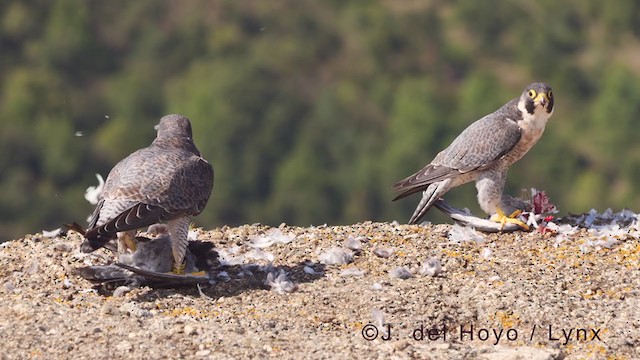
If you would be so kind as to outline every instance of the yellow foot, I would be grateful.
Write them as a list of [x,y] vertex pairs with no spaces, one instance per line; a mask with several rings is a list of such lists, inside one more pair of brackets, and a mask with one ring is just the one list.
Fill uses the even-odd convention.
[[521,214],[522,210],[517,210],[508,216],[504,214],[501,208],[497,208],[497,213],[492,216],[490,220],[497,222],[501,224],[501,230],[503,229],[506,223],[512,223],[517,225],[523,229],[529,231],[529,226],[523,222],[517,219],[516,217]]
[[122,239],[126,249],[128,249],[132,252],[135,252],[137,248],[137,245],[135,239],[134,239],[127,233],[125,233]]
[[174,263],[173,267],[171,272],[178,275],[183,275],[185,274],[185,270],[186,264],[187,263],[183,262],[182,263],[178,265]]
[[199,276],[203,277],[207,275],[206,272],[202,271],[197,271],[199,272],[194,272],[188,273],[188,275],[193,276]]

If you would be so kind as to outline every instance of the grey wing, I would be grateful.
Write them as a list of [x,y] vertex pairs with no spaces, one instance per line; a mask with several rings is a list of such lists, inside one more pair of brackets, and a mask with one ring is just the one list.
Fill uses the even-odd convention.
[[[213,179],[212,168],[205,160],[199,161],[200,157],[190,152],[181,150],[165,151],[152,146],[134,153],[116,165],[108,176],[103,192],[103,198],[107,201],[127,202],[130,208],[142,204],[163,209],[165,213],[163,218],[173,218],[189,213],[192,206],[191,202],[196,198],[201,201],[194,193],[200,194],[205,193],[207,200],[211,190]],[[104,222],[112,220],[119,215],[114,213]],[[126,209],[120,209],[123,213]]]
[[172,209],[176,213],[182,214],[197,215],[204,210],[212,191],[214,179],[214,171],[212,166],[205,160],[201,157],[195,155],[190,157],[188,161],[184,162],[171,181],[168,192],[162,198],[162,206],[167,209]]
[[455,177],[468,172],[489,167],[515,147],[521,136],[521,130],[515,121],[493,113],[475,122],[468,127],[444,150],[437,155],[432,162],[416,173],[400,181],[393,186],[394,190],[403,192],[393,199],[396,200],[425,189],[429,185],[436,182]]

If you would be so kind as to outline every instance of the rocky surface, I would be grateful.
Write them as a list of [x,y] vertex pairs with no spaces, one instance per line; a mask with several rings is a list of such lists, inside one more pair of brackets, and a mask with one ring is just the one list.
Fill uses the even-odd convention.
[[[447,238],[452,225],[416,226],[369,222],[350,226],[287,227],[273,228],[257,225],[194,232],[196,238],[214,242],[224,266],[215,284],[169,289],[97,286],[75,275],[75,267],[108,263],[114,256],[104,249],[89,255],[79,253],[80,236],[74,232],[61,236],[37,234],[0,244],[0,330],[2,359],[103,358],[254,358],[491,359],[629,359],[640,358],[640,291],[640,242],[635,234],[622,230],[604,235],[581,229],[558,237],[553,233],[474,234],[465,242],[465,232],[455,229],[456,239]],[[597,236],[616,236],[612,241]]]

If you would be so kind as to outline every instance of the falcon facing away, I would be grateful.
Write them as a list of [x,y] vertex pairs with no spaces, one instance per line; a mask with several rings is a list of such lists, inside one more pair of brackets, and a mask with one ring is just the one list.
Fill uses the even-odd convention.
[[214,174],[212,166],[203,158],[193,142],[190,120],[182,115],[172,114],[163,117],[157,127],[157,136],[149,147],[138,150],[119,162],[109,173],[99,201],[84,235],[86,240],[81,244],[81,252],[92,252],[117,237],[119,253],[127,249],[135,251],[135,235],[137,229],[161,222],[166,222],[171,241],[171,247],[173,258],[173,273],[184,274],[184,259],[188,241],[187,236],[191,217],[199,214],[205,207],[212,191]]
[[400,181],[393,186],[394,190],[401,193],[393,199],[394,201],[422,190],[422,198],[408,223],[416,224],[426,213],[448,190],[471,181],[475,181],[478,194],[478,201],[482,210],[491,216],[491,220],[501,223],[502,228],[507,223],[514,223],[528,230],[528,226],[516,218],[519,210],[508,216],[502,210],[501,200],[508,168],[526,154],[540,138],[554,109],[554,100],[551,87],[544,83],[532,83],[526,87],[520,96],[510,101],[494,112],[474,122],[468,127],[445,149],[438,154],[432,162],[416,173]]

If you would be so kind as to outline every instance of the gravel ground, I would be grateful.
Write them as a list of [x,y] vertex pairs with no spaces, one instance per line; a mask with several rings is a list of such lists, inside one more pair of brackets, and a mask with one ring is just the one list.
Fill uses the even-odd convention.
[[[589,245],[593,235],[584,229],[563,239],[534,232],[486,235],[469,242],[455,243],[446,237],[452,225],[416,226],[368,222],[349,226],[287,227],[273,228],[255,225],[196,232],[198,239],[213,242],[220,251],[228,277],[220,276],[215,284],[174,289],[119,288],[115,297],[111,290],[78,277],[73,269],[89,264],[102,264],[114,256],[102,249],[91,255],[79,254],[80,235],[71,231],[67,236],[48,237],[38,234],[0,244],[0,330],[2,359],[102,358],[258,358],[501,359],[635,359],[640,358],[639,288],[640,241],[633,236],[603,247]],[[285,270],[288,281],[273,275],[267,282],[267,272],[281,269]],[[272,254],[274,270],[267,265]]]

